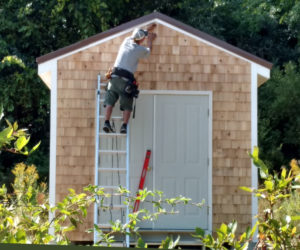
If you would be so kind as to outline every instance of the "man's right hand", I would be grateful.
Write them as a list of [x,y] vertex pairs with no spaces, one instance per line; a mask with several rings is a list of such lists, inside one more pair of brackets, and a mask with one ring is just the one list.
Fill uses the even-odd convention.
[[156,36],[157,37],[156,33],[148,33],[148,39],[152,41],[155,40]]

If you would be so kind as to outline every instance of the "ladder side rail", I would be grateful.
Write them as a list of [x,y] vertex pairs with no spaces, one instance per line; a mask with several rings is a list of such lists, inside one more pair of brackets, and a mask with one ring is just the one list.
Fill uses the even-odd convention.
[[[95,171],[94,175],[95,175],[94,183],[97,187],[98,185],[98,175],[99,155],[99,131],[100,123],[99,119],[100,115],[100,100],[101,78],[100,73],[97,78],[97,82],[96,99],[96,112],[95,116],[96,122],[95,130],[96,128],[95,135]],[[95,202],[94,207],[94,225],[98,225],[99,218],[98,217],[98,206],[97,202]],[[94,231],[94,243],[98,242],[97,241],[97,233],[95,229]]]
[[[127,154],[126,157],[126,167],[127,171],[126,176],[126,189],[129,190],[130,186],[129,182],[130,180],[130,175],[129,171],[130,165],[130,126],[129,122],[128,124],[127,130],[126,147]],[[127,231],[126,238],[126,247],[130,248],[130,243],[129,228],[127,228],[126,231]],[[129,205],[128,203],[126,210],[126,223],[129,223]]]

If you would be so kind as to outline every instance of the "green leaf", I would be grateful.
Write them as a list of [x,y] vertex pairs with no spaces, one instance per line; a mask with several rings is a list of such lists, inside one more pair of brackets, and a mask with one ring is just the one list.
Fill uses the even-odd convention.
[[24,229],[21,229],[17,231],[16,236],[15,236],[18,243],[26,243],[26,231],[25,233]]
[[282,179],[285,179],[286,177],[286,172],[287,174],[286,168],[283,168],[281,174]]
[[0,138],[8,139],[12,136],[13,132],[13,129],[9,127],[0,132]]
[[14,122],[13,126],[13,130],[16,131],[17,131],[18,127],[18,123],[16,122]]
[[229,224],[229,228],[230,228],[232,233],[236,233],[235,232],[237,228],[237,221],[233,221],[233,222]]
[[249,242],[248,242],[244,243],[244,245],[239,249],[243,250],[247,250],[249,245]]
[[84,217],[88,216],[87,215],[87,211],[86,207],[81,206],[80,209],[82,212]]
[[259,156],[259,148],[258,147],[254,147],[252,154],[252,156],[254,160],[258,160]]
[[6,119],[6,121],[7,125],[11,128],[13,128],[12,124],[9,122],[10,121]]
[[254,234],[257,229],[257,228],[259,224],[258,220],[255,225],[253,227],[250,232],[247,232],[247,239],[251,239],[249,238],[253,237]]
[[19,151],[21,151],[28,143],[30,139],[30,137],[26,138],[25,136],[20,136],[22,137],[19,137],[15,143],[15,148]]
[[259,170],[260,176],[262,179],[266,179],[268,176],[267,172],[260,168]]
[[253,190],[253,189],[248,187],[242,186],[241,185],[240,189],[246,191],[247,192],[251,192],[252,194]]
[[163,239],[159,248],[168,249],[169,244],[171,240],[170,237],[166,237],[166,238],[164,241]]
[[268,173],[268,168],[260,158],[259,160],[259,149],[258,147],[254,147],[252,154],[249,154],[252,159],[254,164],[259,168],[260,172],[260,174],[261,178],[266,179],[269,174]]
[[[246,239],[248,231],[244,232],[240,237],[240,241],[242,242]],[[248,226],[247,231],[249,228]]]
[[273,181],[269,181],[267,179],[264,183],[265,186],[268,191],[272,191],[274,186],[274,185]]
[[291,219],[294,221],[300,220],[300,215],[298,216],[291,216]]
[[137,242],[136,248],[147,248],[147,244],[144,242],[142,238],[139,238]]
[[178,236],[176,240],[173,242],[172,249],[175,248],[178,244],[180,240],[180,236]]
[[68,211],[64,209],[63,209],[59,211],[63,214],[70,215],[72,214]]
[[73,225],[68,227],[67,227],[62,230],[63,233],[69,232],[75,230],[75,226]]
[[12,225],[14,224],[14,222],[12,218],[10,217],[8,217],[6,218],[8,222]]
[[218,231],[224,234],[225,236],[227,234],[228,226],[227,225],[223,223],[220,227]]
[[30,151],[29,154],[33,153],[39,146],[40,146],[41,142],[40,140]]
[[70,219],[70,220],[72,224],[73,225],[77,228],[78,223],[77,222],[72,216]]
[[196,227],[195,232],[197,237],[198,236],[204,237],[205,233],[205,230],[201,229],[203,228]]
[[212,235],[208,234],[206,238],[208,244],[210,245],[214,244],[215,240],[213,239]]

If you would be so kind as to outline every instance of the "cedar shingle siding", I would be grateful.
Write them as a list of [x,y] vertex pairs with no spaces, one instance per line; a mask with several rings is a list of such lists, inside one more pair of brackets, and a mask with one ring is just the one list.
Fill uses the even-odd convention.
[[[188,90],[213,91],[213,228],[237,218],[241,231],[251,224],[251,195],[240,190],[238,186],[251,186],[251,162],[247,152],[251,151],[251,66],[248,62],[212,46],[206,44],[163,25],[159,24],[155,31],[158,36],[154,43],[152,54],[148,59],[140,62],[136,76],[142,90]],[[94,150],[95,92],[97,75],[100,71],[103,78],[107,69],[113,65],[119,46],[129,33],[66,57],[58,61],[57,118],[57,137],[56,194],[57,200],[61,200],[67,193],[67,189],[71,187],[80,192],[84,186],[94,182]],[[72,234],[72,239],[77,241],[92,240],[92,234],[86,234],[83,230]],[[92,227],[93,223],[93,212],[91,208],[88,222],[80,229]]]

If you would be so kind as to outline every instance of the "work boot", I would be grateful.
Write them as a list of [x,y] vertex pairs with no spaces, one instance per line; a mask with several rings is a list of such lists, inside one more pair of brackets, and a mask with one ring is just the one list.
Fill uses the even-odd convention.
[[114,133],[114,131],[110,124],[109,120],[106,120],[103,127],[103,131],[106,133],[111,133],[109,132]]
[[123,123],[120,129],[120,133],[122,134],[126,134],[127,132],[127,124]]

